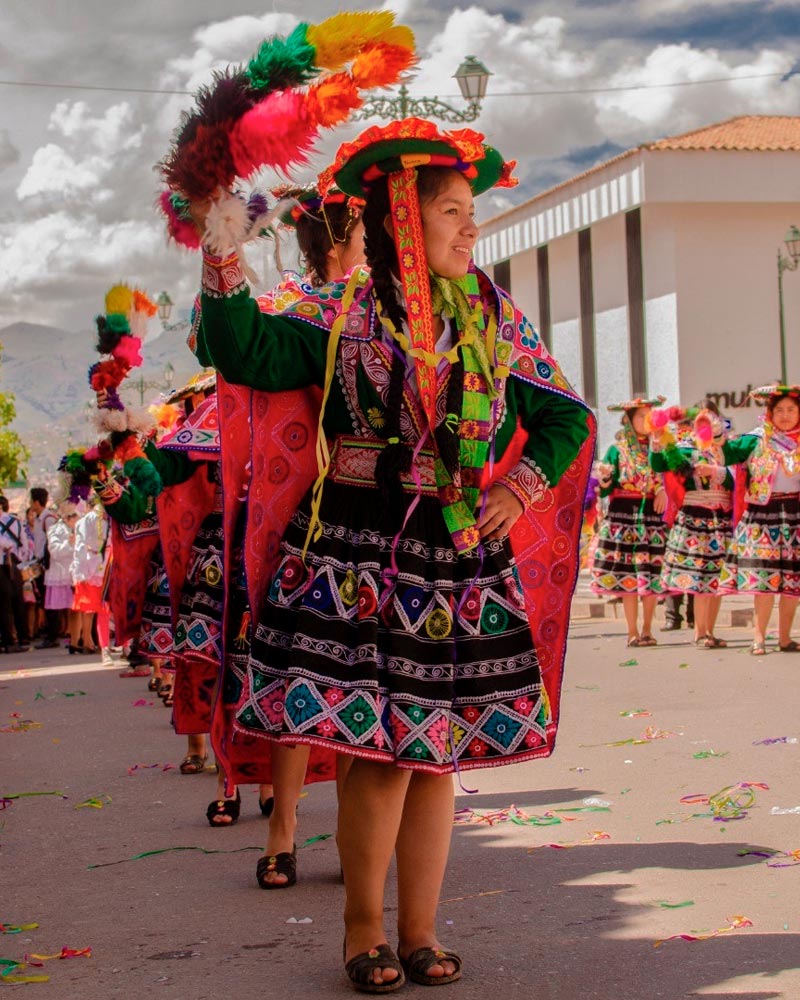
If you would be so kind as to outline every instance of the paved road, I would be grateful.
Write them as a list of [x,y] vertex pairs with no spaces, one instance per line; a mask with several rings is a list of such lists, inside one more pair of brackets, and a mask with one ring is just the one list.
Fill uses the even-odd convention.
[[[658,649],[629,651],[624,645],[621,620],[574,621],[564,689],[563,718],[557,752],[547,761],[468,774],[466,781],[478,794],[459,794],[456,805],[482,813],[517,806],[529,818],[561,817],[554,825],[472,822],[456,826],[441,910],[442,937],[466,957],[465,977],[446,994],[463,1000],[499,996],[560,1000],[800,997],[800,866],[774,867],[745,850],[800,850],[800,814],[772,815],[772,809],[800,806],[800,743],[753,745],[756,740],[800,737],[796,704],[800,657],[774,653],[761,660],[748,656],[745,630],[722,629],[731,646],[725,651],[695,650],[685,633],[665,633]],[[38,929],[0,937],[1,957],[92,947],[92,956],[44,963],[51,982],[27,987],[30,995],[62,1000],[150,997],[178,1000],[346,997],[352,995],[340,968],[342,888],[334,842],[320,839],[300,851],[298,887],[270,894],[256,888],[255,866],[266,832],[254,791],[245,791],[242,818],[232,830],[212,830],[203,816],[216,784],[211,773],[189,778],[162,766],[179,762],[184,745],[168,727],[166,710],[144,690],[144,680],[119,680],[116,669],[88,669],[88,661],[49,651],[0,658],[0,727],[31,719],[38,727],[0,734],[0,794],[59,791],[63,796],[16,797],[0,816],[3,873],[0,923],[39,923]],[[680,803],[684,795],[708,795],[740,782],[762,783],[745,818],[722,823],[701,815],[708,806]],[[333,789],[315,785],[301,803],[298,843],[332,832],[336,821]],[[731,926],[737,916],[753,922],[703,941],[659,940],[682,933],[709,934]],[[668,735],[639,744],[608,745],[641,738],[649,726]],[[577,812],[588,798],[606,801],[608,811]],[[84,800],[110,798],[102,808],[78,807]],[[425,987],[407,986],[403,994],[427,995]],[[126,859],[175,847],[206,849],[173,851]]]

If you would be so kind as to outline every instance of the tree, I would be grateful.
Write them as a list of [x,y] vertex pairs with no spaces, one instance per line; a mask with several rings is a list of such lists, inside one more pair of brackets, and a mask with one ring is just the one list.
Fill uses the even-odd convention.
[[[0,489],[24,475],[24,464],[30,457],[29,451],[20,438],[9,426],[15,418],[16,412],[13,394],[0,392]],[[2,356],[2,344],[0,344],[0,359]]]

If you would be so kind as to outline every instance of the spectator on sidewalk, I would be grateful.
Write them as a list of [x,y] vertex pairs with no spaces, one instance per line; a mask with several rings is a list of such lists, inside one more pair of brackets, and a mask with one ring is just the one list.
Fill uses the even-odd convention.
[[93,627],[97,618],[97,633],[103,664],[109,666],[113,663],[110,653],[110,615],[108,605],[102,600],[102,586],[105,569],[110,552],[108,519],[102,506],[98,505],[78,519],[75,529],[75,544],[70,568],[74,593],[73,598],[70,645],[74,648],[80,646],[84,654],[98,653],[93,637]]
[[23,598],[23,583],[19,568],[20,564],[33,557],[29,539],[20,520],[9,512],[9,504],[6,496],[0,496],[0,652],[23,652],[30,649],[28,631]]
[[[79,515],[76,505],[66,500],[60,507],[60,516],[47,531],[46,546],[49,558],[45,576],[45,613],[46,637],[36,648],[54,648],[59,646],[59,639],[62,629],[64,612],[68,612],[70,636],[74,634],[74,625],[72,608],[73,596],[72,580],[70,570],[75,542],[75,528]],[[76,652],[75,644],[70,641],[70,652]]]

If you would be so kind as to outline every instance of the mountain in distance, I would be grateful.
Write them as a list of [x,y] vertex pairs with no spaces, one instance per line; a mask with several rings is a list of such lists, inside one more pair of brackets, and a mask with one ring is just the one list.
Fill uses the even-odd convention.
[[[90,420],[95,404],[94,394],[88,384],[87,371],[100,358],[94,349],[94,332],[73,333],[56,327],[26,322],[19,322],[0,329],[0,391],[14,394],[17,415],[11,427],[31,450],[28,473],[29,485],[55,485],[58,462],[68,447],[94,444],[98,435]],[[198,363],[185,343],[189,323],[182,323],[180,329],[164,332],[146,341],[142,349],[144,364],[133,371],[120,390],[126,405],[137,406],[154,402],[166,390],[165,369],[168,363],[173,367],[173,388],[183,384],[198,371]],[[151,321],[151,331],[156,327],[157,321]]]

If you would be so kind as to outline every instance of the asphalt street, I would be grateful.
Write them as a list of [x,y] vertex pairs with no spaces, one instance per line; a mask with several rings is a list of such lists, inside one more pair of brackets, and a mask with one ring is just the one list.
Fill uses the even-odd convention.
[[[467,773],[457,799],[458,817],[440,910],[441,938],[465,958],[464,978],[441,994],[445,998],[525,997],[540,1000],[677,1000],[684,997],[800,999],[800,729],[797,697],[800,655],[749,656],[746,629],[720,628],[730,647],[716,651],[694,648],[688,631],[661,634],[655,649],[626,649],[621,619],[573,620],[563,691],[562,720],[556,753],[546,761]],[[140,679],[119,679],[118,671],[56,649],[0,657],[0,853],[2,868],[0,958],[92,952],[26,966],[17,975],[49,975],[49,982],[5,987],[56,1000],[150,997],[174,1000],[351,997],[341,964],[343,890],[334,840],[335,796],[332,786],[311,786],[299,809],[299,884],[290,890],[265,892],[256,887],[255,866],[267,834],[254,789],[244,789],[241,821],[230,829],[210,829],[204,811],[216,792],[213,773],[182,777],[177,768],[185,747],[169,726],[168,713]],[[408,984],[399,995],[426,996],[429,988]],[[387,928],[392,926],[394,897],[387,899]]]

